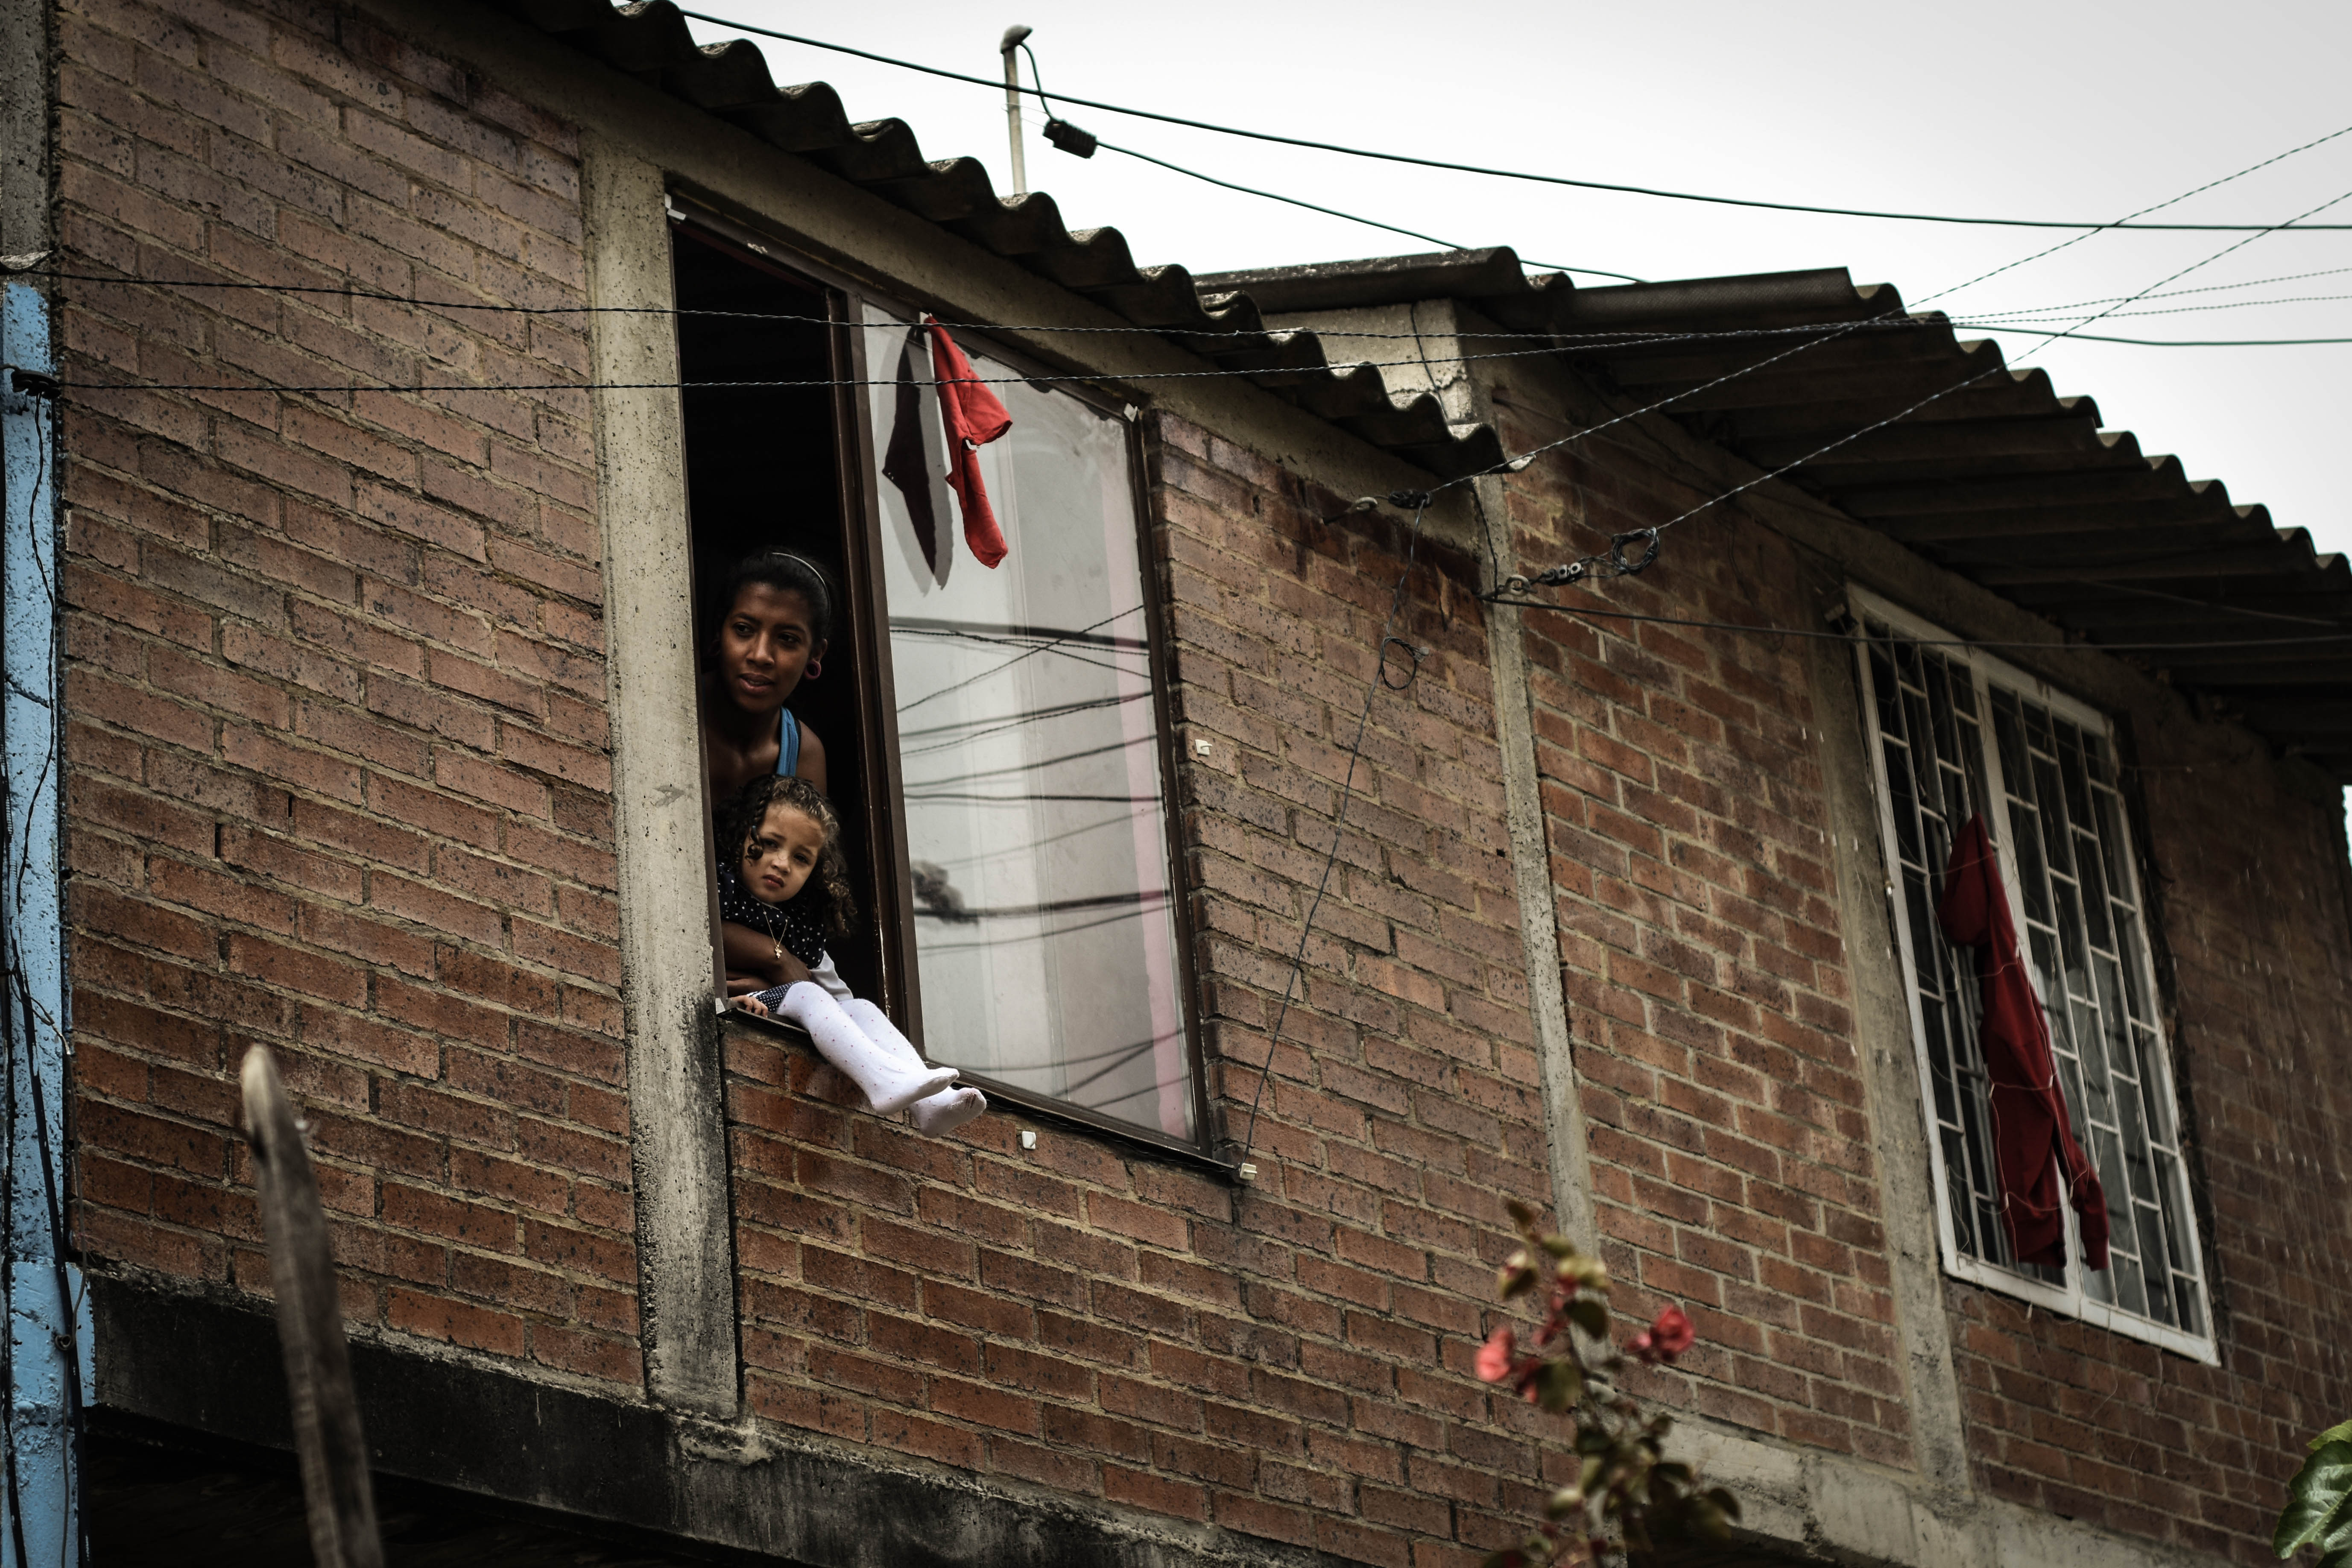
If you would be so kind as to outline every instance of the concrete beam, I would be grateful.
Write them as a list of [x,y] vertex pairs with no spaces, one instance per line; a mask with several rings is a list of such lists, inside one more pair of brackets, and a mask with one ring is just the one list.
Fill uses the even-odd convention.
[[1851,1568],[2211,1568],[2213,1558],[2030,1510],[2006,1500],[1958,1494],[1916,1476],[1819,1450],[1769,1442],[1698,1418],[1680,1417],[1668,1450],[1740,1498],[1744,1512],[1738,1537],[1760,1552]]
[[[1336,1555],[1195,1523],[750,1421],[717,1420],[621,1401],[476,1363],[362,1338],[352,1345],[352,1365],[374,1472],[562,1515],[569,1528],[609,1524],[803,1568],[908,1568],[912,1565],[983,1564],[1000,1568],[1347,1568]],[[98,1388],[101,1418],[118,1413],[175,1428],[201,1449],[205,1436],[283,1451],[291,1446],[287,1385],[271,1319],[247,1306],[178,1293],[173,1288],[100,1276],[90,1285],[104,1366]]]

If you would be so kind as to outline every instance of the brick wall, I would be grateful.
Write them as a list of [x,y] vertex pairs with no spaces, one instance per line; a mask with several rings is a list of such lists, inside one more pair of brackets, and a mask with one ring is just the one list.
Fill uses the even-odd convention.
[[[1493,1268],[1507,1247],[1503,1199],[1548,1200],[1549,1180],[1480,619],[1460,576],[1431,568],[1424,551],[1403,634],[1435,649],[1411,689],[1375,705],[1338,875],[1307,951],[1307,1005],[1291,1010],[1257,1132],[1260,1184],[1249,1190],[1050,1125],[1023,1152],[1013,1118],[991,1115],[942,1142],[840,1107],[830,1073],[750,1028],[729,1032],[729,1066],[745,1352],[752,1408],[773,1420],[1384,1564],[1463,1563],[1524,1531],[1552,1421],[1477,1383],[1469,1359],[1496,1316]],[[1185,753],[1181,832],[1194,895],[1211,1055],[1229,1058],[1212,1087],[1244,1110],[1330,835],[1330,816],[1402,544],[1390,522],[1327,526],[1341,498],[1303,495],[1271,464],[1162,416],[1154,485],[1184,737],[1213,740],[1209,760]]]
[[[1691,628],[1530,612],[1526,625],[1537,737],[1576,1062],[1590,1132],[1596,1221],[1616,1278],[1691,1311],[1702,1342],[1681,1373],[1644,1380],[1655,1397],[1788,1439],[1906,1468],[1914,1461],[1882,1219],[1874,1131],[1865,1111],[1806,658],[1800,646]],[[1711,494],[1663,467],[1657,451],[1601,438],[1569,447],[1507,481],[1519,560],[1549,563],[1605,547],[1609,534],[1661,523]],[[1608,583],[1605,607],[1687,618],[1802,626],[1814,619],[1787,542],[1727,508],[1679,528],[1658,572]],[[1505,449],[1524,449],[1559,437],[1557,422],[1506,408]]]
[[[67,777],[79,1238],[89,1256],[244,1292],[268,1288],[236,1121],[235,1069],[248,1044],[269,1045],[306,1107],[353,1320],[606,1380],[638,1377],[597,555],[585,393],[72,392],[65,399]],[[67,270],[100,276],[344,288],[459,302],[564,305],[583,292],[576,147],[566,127],[327,5],[68,0],[58,15],[60,226]],[[578,381],[587,362],[580,319],[425,309],[350,296],[70,282],[57,286],[65,376],[78,382],[323,385]]]
[[[551,382],[550,393],[70,392],[63,407],[77,1228],[89,1259],[238,1292],[268,1289],[235,1122],[234,1068],[247,1043],[268,1043],[309,1110],[353,1320],[628,1387],[639,1377],[593,483],[580,318],[430,310],[365,298],[74,282],[57,286],[68,379],[163,384]],[[1051,1126],[1024,1152],[1003,1116],[937,1142],[854,1110],[810,1058],[747,1026],[727,1035],[746,1382],[760,1415],[844,1438],[1383,1563],[1461,1563],[1513,1537],[1539,1503],[1554,1426],[1469,1375],[1506,1242],[1501,1201],[1549,1192],[1483,637],[1467,563],[1423,552],[1405,635],[1435,649],[1408,692],[1380,695],[1339,862],[1267,1093],[1254,1189]],[[1901,1467],[1913,1463],[1874,1149],[1861,1084],[1806,664],[1787,649],[1676,628],[1536,615],[1528,628],[1544,798],[1601,1237],[1629,1315],[1681,1303],[1703,1336],[1683,1372],[1638,1375],[1642,1393],[1781,1438]],[[2260,759],[2221,773],[2142,755],[2225,1362],[2218,1372],[1946,1283],[1979,1484],[2032,1505],[2246,1558],[2298,1438],[2347,1407],[2347,1068],[2352,933],[2337,883],[2277,877],[2332,849],[2321,809],[2284,795]],[[60,16],[60,229],[76,273],[320,287],[540,307],[583,298],[576,150],[563,124],[330,7],[72,0]],[[1315,880],[1402,537],[1223,440],[1160,418],[1150,479],[1184,738],[1181,816],[1211,1058],[1258,1063]],[[1601,440],[1511,477],[1507,513],[1523,560],[1559,559],[1701,498],[1663,453]],[[1672,568],[1610,589],[1633,610],[1798,625],[1812,612],[1800,553],[1730,512],[1676,536]],[[1510,410],[1507,447],[1558,436],[1539,413]],[[1255,1076],[1228,1064],[1212,1091],[1245,1102]]]
[[2211,1368],[2077,1324],[2059,1324],[1986,1292],[1950,1288],[1956,1356],[1980,1485],[2019,1501],[2253,1564],[2273,1561],[2266,1542],[2307,1440],[2352,1407],[2352,921],[2343,880],[2326,874],[2340,852],[2335,804],[2286,792],[2267,760],[2237,742],[2194,749],[2151,723],[2137,728],[2156,903],[2168,948],[2177,1076],[2197,1153],[2192,1167],[2220,1333],[2221,1365]]
[[[1604,1252],[1618,1278],[1690,1308],[1702,1340],[1681,1373],[1643,1377],[1642,1393],[1800,1443],[1912,1465],[1872,1130],[1864,1106],[1806,663],[1788,649],[1716,632],[1538,613],[1527,631],[1562,947]],[[2336,803],[2294,795],[2255,742],[2153,711],[2119,713],[2135,746],[2176,1065],[2220,1337],[2217,1369],[1948,1278],[1943,1289],[1974,1484],[1991,1496],[2164,1542],[2259,1563],[2305,1440],[2352,1407],[2352,1159],[2341,1131],[2352,1115],[2352,915],[2336,861]],[[1818,624],[1815,593],[1842,575],[1734,508],[1717,508],[1670,535],[1665,570],[1607,584],[1608,607],[1691,618],[1797,626]],[[1716,492],[1659,446],[1631,437],[1582,443],[1507,481],[1521,560],[1549,563],[1599,548],[1610,533],[1664,521]],[[1513,384],[1504,395],[1505,448],[1519,450],[1563,433],[1543,391]]]

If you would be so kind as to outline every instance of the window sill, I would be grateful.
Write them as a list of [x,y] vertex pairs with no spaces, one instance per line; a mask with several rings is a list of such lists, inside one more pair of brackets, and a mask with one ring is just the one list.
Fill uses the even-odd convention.
[[2124,1337],[2154,1344],[2159,1348],[2208,1365],[2220,1365],[2217,1342],[2144,1319],[2066,1289],[2053,1288],[1963,1256],[1948,1256],[1945,1271],[1952,1278]]
[[[981,1089],[990,1099],[990,1115],[1012,1110],[1032,1119],[1098,1138],[1121,1147],[1125,1152],[1214,1173],[1237,1185],[1244,1184],[1238,1165],[1213,1155],[1198,1146],[1080,1110],[980,1075],[964,1075],[958,1082]],[[722,1027],[733,1027],[786,1042],[795,1050],[821,1059],[807,1034],[796,1026],[732,1009],[722,1016]]]

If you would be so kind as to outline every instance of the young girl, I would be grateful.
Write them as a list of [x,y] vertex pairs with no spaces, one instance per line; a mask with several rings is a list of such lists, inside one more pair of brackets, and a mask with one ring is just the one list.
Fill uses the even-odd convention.
[[806,557],[786,550],[768,549],[746,556],[735,564],[717,598],[720,612],[703,658],[701,714],[714,799],[729,800],[754,777],[772,773],[806,778],[823,792],[828,785],[824,746],[786,706],[802,681],[819,678],[833,623],[834,595],[825,575]]
[[[821,792],[828,788],[825,750],[820,739],[786,706],[803,680],[818,678],[832,630],[834,597],[828,579],[806,556],[773,547],[753,552],[736,562],[715,599],[720,613],[704,649],[699,710],[713,802],[729,802],[754,779],[778,774],[806,779]],[[738,927],[722,932],[730,971],[755,971],[771,947]]]
[[826,1061],[854,1082],[877,1114],[911,1107],[917,1129],[930,1136],[947,1133],[986,1110],[985,1097],[974,1087],[950,1088],[957,1069],[928,1066],[877,1006],[855,997],[838,977],[825,947],[826,938],[845,933],[854,916],[837,815],[821,792],[803,778],[768,773],[746,785],[723,817],[719,845],[720,910],[727,931],[730,991],[746,981],[733,955],[741,948],[766,949],[747,978],[777,982],[738,1003],[758,1016],[785,1018],[805,1028]]

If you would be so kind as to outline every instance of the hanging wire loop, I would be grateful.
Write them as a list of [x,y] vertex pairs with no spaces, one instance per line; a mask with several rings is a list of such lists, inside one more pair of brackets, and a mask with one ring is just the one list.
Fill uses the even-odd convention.
[[[1421,664],[1432,651],[1428,647],[1412,644],[1394,636],[1383,636],[1380,649],[1380,662],[1377,673],[1381,685],[1391,691],[1402,691],[1411,687],[1417,677]],[[1402,679],[1392,678],[1391,647],[1401,651],[1404,661]]]

